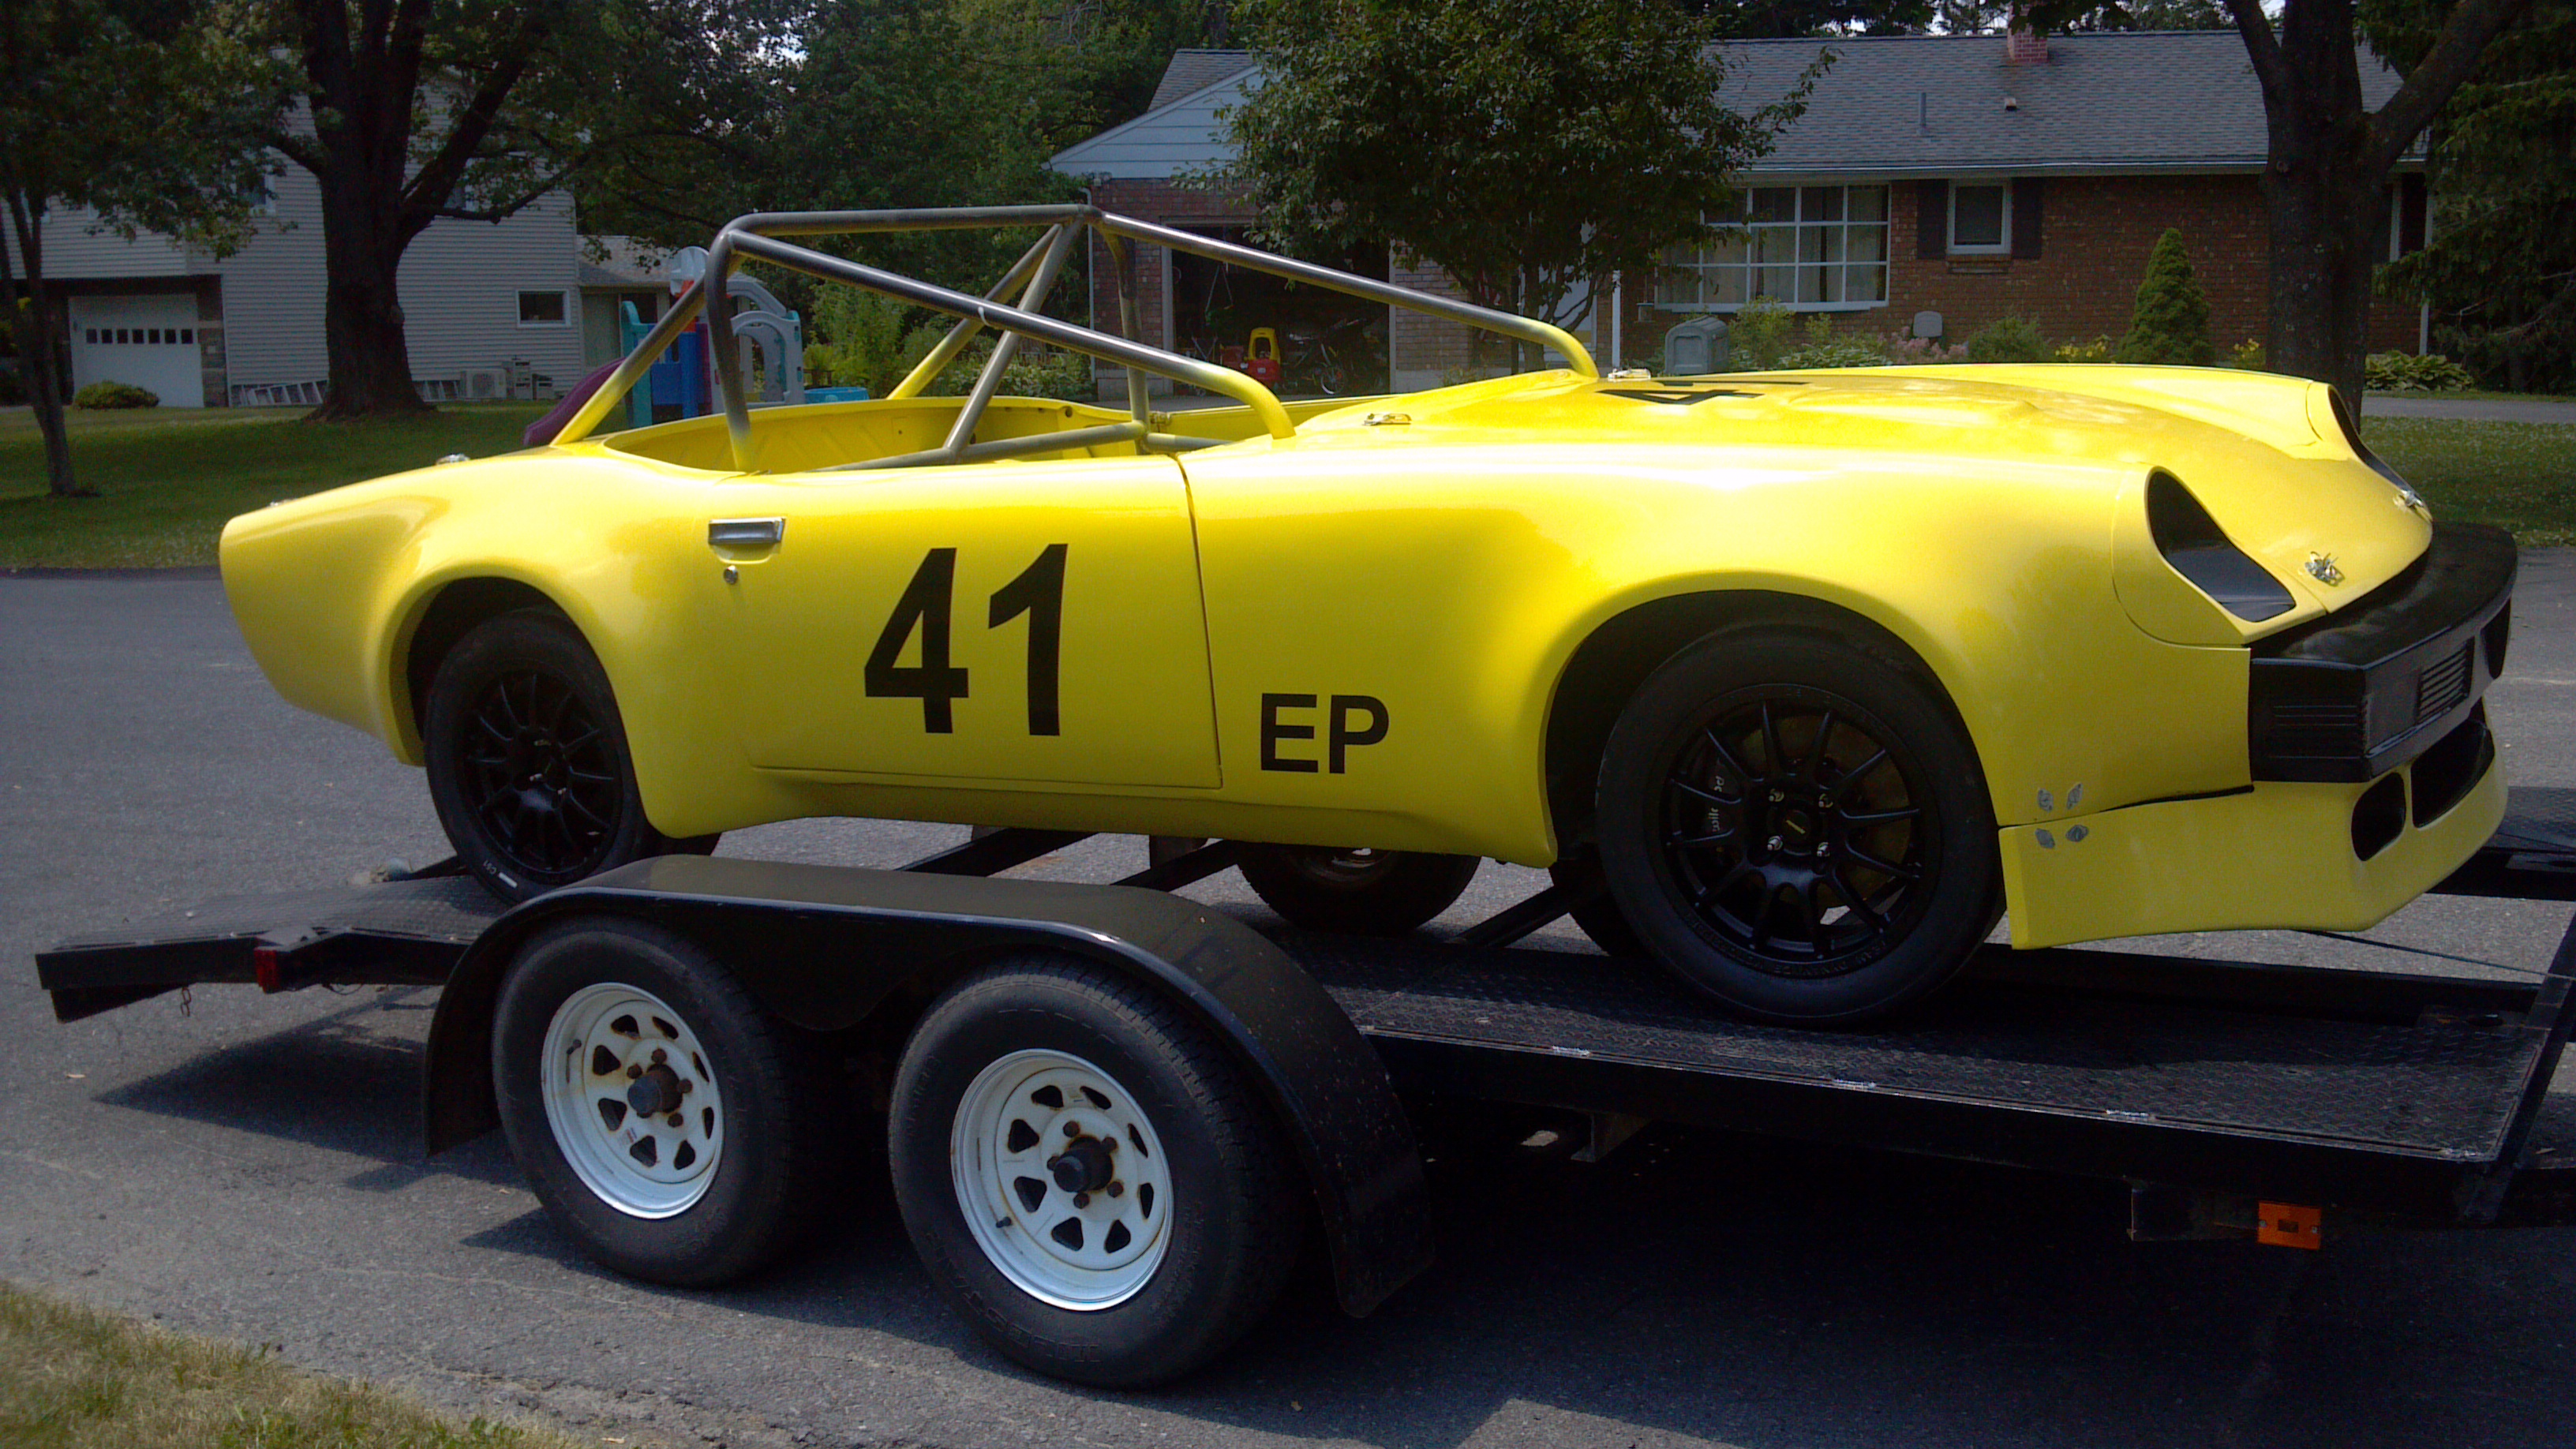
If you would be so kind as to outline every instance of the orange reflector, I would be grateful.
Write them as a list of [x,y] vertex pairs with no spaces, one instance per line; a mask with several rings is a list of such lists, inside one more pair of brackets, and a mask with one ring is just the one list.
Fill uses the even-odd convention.
[[256,983],[263,992],[275,994],[283,989],[281,965],[277,950],[273,946],[261,945],[255,947],[253,953],[254,974]]
[[2322,1247],[2320,1227],[2321,1210],[2316,1207],[2263,1202],[2258,1204],[2259,1219],[2256,1240],[2261,1244],[2315,1250]]

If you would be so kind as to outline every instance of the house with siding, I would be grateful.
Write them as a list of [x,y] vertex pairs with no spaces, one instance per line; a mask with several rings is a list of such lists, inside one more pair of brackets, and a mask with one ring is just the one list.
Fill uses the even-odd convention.
[[[1833,317],[1838,331],[1963,338],[2007,314],[2030,319],[2055,340],[2121,335],[2152,245],[2166,228],[2180,228],[2210,305],[2213,336],[2221,348],[2267,332],[2267,219],[2259,184],[2268,144],[2263,102],[2239,37],[2233,31],[1880,37],[1727,43],[1728,101],[1746,110],[1781,96],[1824,49],[1835,53],[1805,112],[1741,180],[1739,206],[1697,243],[1673,249],[1656,277],[1630,277],[1580,328],[1600,357],[1652,366],[1666,330],[1688,317],[1732,313],[1757,296]],[[1220,120],[1261,78],[1249,54],[1203,50],[1178,53],[1146,113],[1053,157],[1104,208],[1211,234],[1237,235],[1255,219],[1243,193],[1203,179],[1233,159]],[[1386,354],[1397,389],[1432,385],[1468,361],[1462,330],[1411,313],[1390,319]],[[1204,327],[1200,285],[1176,285],[1158,251],[1146,250],[1140,277],[1147,338],[1185,351]],[[2390,257],[2422,246],[2427,216],[2420,159],[2402,167],[2387,243]],[[2417,307],[2383,300],[2373,304],[2372,348],[2417,349],[2422,318]],[[2362,99],[2375,108],[2395,92],[2398,76],[2365,59]],[[1445,277],[1388,260],[1394,281],[1447,291]],[[1099,315],[1113,315],[1109,268],[1095,257]]]
[[[275,178],[250,244],[223,260],[160,235],[130,241],[98,228],[96,215],[78,207],[50,211],[41,243],[46,274],[64,302],[72,385],[111,380],[146,386],[175,408],[319,402],[326,373],[324,244],[319,185],[310,174],[292,166]],[[582,258],[569,193],[552,193],[500,223],[437,220],[410,244],[398,279],[414,382],[432,401],[503,396],[514,378],[544,377],[565,388],[584,373]]]

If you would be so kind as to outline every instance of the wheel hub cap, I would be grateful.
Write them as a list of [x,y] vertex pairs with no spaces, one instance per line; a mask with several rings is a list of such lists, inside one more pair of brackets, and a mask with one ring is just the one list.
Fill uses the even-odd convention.
[[963,1220],[988,1261],[1018,1288],[1055,1307],[1078,1311],[1107,1309],[1135,1295],[1151,1280],[1168,1247],[1175,1204],[1163,1147],[1150,1121],[1125,1088],[1092,1062],[1049,1049],[1006,1054],[979,1073],[961,1099],[951,1131],[952,1178]]

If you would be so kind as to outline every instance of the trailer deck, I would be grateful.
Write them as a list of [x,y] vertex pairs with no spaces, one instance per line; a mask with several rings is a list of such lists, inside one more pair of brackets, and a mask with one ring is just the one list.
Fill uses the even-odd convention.
[[[2576,1202],[2576,1118],[2542,1111],[2574,1014],[2576,926],[2527,979],[2268,965],[2070,948],[2024,953],[1988,947],[1953,988],[1895,1021],[1861,1032],[1756,1025],[1721,1014],[1645,964],[1505,945],[1363,940],[1283,931],[1271,938],[1313,976],[1377,1049],[1399,1090],[1575,1109],[1605,1124],[1653,1119],[1973,1159],[2253,1199],[2335,1204],[2341,1212],[2420,1224],[2559,1221]],[[439,984],[504,908],[466,875],[433,875],[367,886],[237,897],[63,942],[39,958],[40,979],[66,1022],[190,984]],[[2576,897],[2576,790],[2521,790],[2495,843],[2443,889],[2556,901]],[[975,841],[915,867],[953,875],[1004,869],[1070,837],[1028,834]],[[1551,917],[1543,901],[1464,934],[1468,942],[1511,936]],[[1207,853],[1158,863],[1139,882],[1183,882],[1222,867]]]

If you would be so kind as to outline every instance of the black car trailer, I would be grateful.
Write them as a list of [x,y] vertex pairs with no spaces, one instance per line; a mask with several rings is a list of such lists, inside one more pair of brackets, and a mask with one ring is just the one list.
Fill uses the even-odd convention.
[[[675,856],[637,863],[511,909],[442,868],[381,884],[213,901],[188,912],[63,942],[37,959],[63,1022],[201,983],[442,985],[426,1056],[425,1129],[433,1153],[500,1126],[551,1214],[594,1258],[656,1281],[705,1285],[743,1272],[791,1242],[826,1173],[889,1151],[899,1206],[935,1281],[996,1346],[1044,1372],[1106,1385],[1165,1379],[1213,1355],[1269,1304],[1309,1223],[1320,1226],[1343,1307],[1364,1314],[1426,1265],[1432,1234],[1407,1102],[1458,1097],[1555,1109],[1597,1158],[1647,1121],[1665,1121],[2126,1181],[2139,1240],[2242,1237],[2313,1250],[2345,1231],[2576,1223],[2576,1115],[2553,1112],[2547,1092],[2575,1018],[2576,923],[2528,978],[2507,980],[2076,950],[1984,951],[1949,991],[1867,1031],[1804,1030],[1731,1019],[1641,963],[1512,947],[1576,903],[1557,885],[1446,941],[1266,934],[1173,892],[1235,863],[1231,844],[1154,841],[1150,867],[1112,887],[994,877],[1084,837],[1000,829],[896,872]],[[2500,833],[2440,890],[2461,895],[2576,901],[2576,790],[2517,789]],[[597,1166],[600,1142],[634,1159]]]

